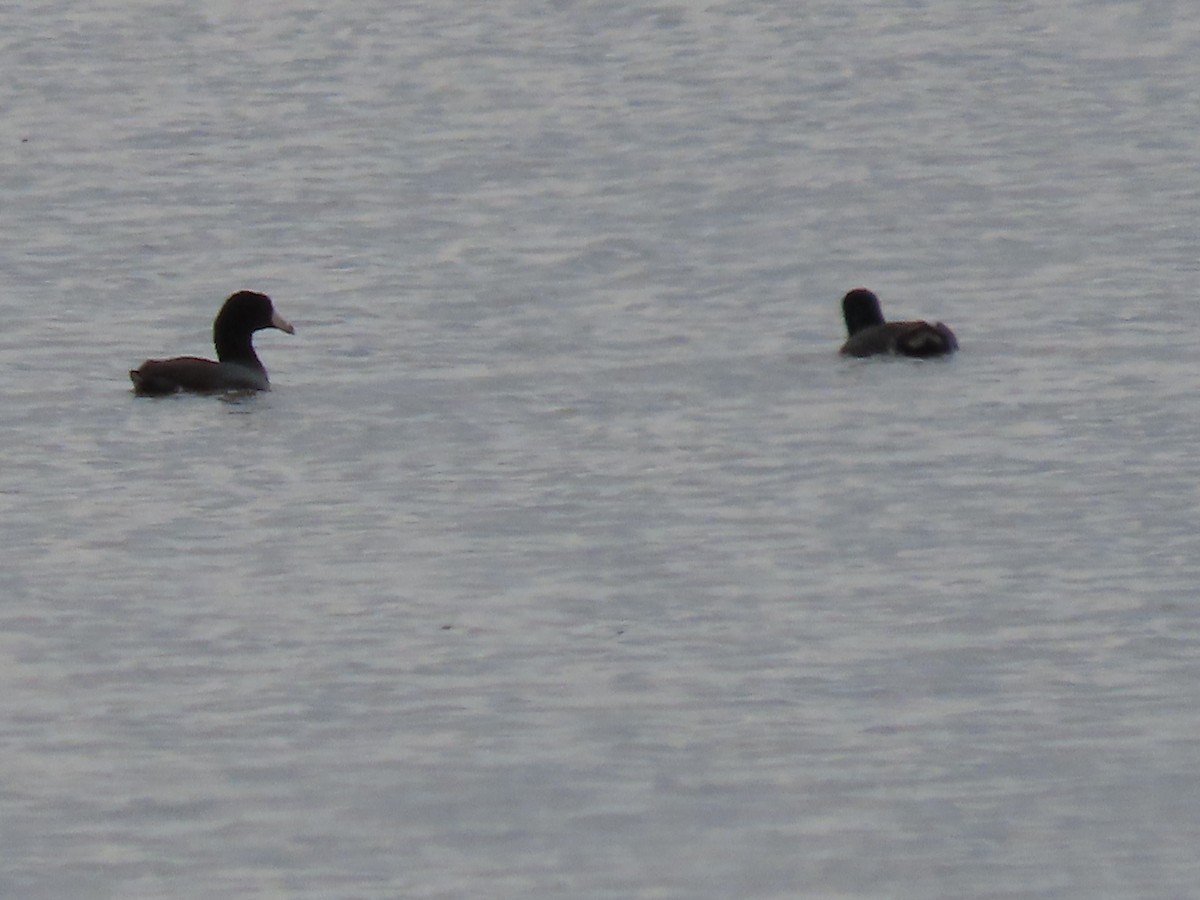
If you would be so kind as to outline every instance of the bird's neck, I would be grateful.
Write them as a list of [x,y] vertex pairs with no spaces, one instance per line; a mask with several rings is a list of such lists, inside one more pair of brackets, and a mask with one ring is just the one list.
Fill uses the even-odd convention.
[[222,337],[214,337],[215,344],[218,360],[222,362],[234,362],[261,370],[263,367],[253,348],[251,333],[237,338]]

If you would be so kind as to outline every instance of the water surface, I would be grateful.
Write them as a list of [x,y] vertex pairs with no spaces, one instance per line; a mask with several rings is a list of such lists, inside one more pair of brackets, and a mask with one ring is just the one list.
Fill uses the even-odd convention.
[[[1196,733],[1200,378],[1194,364],[1200,18],[1183,3],[1005,3],[668,5],[500,2],[475,10],[440,4],[69,5],[50,0],[11,6],[0,42],[1,313],[0,678],[2,893],[26,898],[93,897],[1181,897],[1200,880]],[[133,399],[125,371],[148,356],[205,353],[219,302],[239,287],[268,291],[298,333],[258,336],[276,390],[250,399]],[[877,290],[888,313],[950,322],[964,349],[943,362],[839,360],[841,294],[858,284]]]

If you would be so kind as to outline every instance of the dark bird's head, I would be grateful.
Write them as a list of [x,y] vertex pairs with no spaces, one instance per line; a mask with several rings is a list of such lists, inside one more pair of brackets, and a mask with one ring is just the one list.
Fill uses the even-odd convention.
[[242,290],[235,293],[226,300],[214,322],[214,336],[224,332],[241,332],[248,333],[268,328],[276,328],[290,334],[294,334],[294,328],[274,310],[272,300],[266,295],[258,292]]
[[843,299],[843,312],[848,333],[851,337],[864,329],[883,324],[885,320],[882,314],[878,298],[872,291],[862,288],[857,288],[847,293]]
[[266,294],[250,291],[238,291],[226,300],[214,322],[213,336],[218,358],[222,360],[255,360],[251,346],[251,335],[256,331],[269,328],[275,328],[290,334],[296,333],[294,327],[275,311],[271,300]]

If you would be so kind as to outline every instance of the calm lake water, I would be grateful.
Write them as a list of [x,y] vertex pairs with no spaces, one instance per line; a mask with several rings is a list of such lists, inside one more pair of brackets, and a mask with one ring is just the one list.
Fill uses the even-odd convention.
[[[0,426],[5,440],[0,482],[0,895],[17,898],[884,898],[1179,898],[1200,885],[1200,368],[1196,363],[1200,129],[1200,11],[1187,2],[607,3],[63,3],[7,3],[0,38]],[[134,399],[125,372],[149,356],[210,353],[211,320],[224,297],[240,287],[267,291],[298,333],[262,332],[257,343],[276,390],[250,399]],[[963,351],[941,362],[840,360],[840,296],[858,284],[875,288],[891,315],[945,320]]]

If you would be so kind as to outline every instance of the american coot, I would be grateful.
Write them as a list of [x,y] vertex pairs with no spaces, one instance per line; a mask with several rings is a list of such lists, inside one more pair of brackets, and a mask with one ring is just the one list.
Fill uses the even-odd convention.
[[858,288],[847,293],[843,299],[843,311],[849,337],[840,350],[841,355],[860,357],[889,354],[925,358],[947,355],[958,349],[958,343],[952,331],[940,321],[934,324],[922,321],[885,322],[877,296],[869,290]]
[[294,335],[294,328],[275,311],[269,297],[261,293],[240,290],[226,300],[214,322],[213,337],[218,359],[214,361],[195,357],[181,357],[146,361],[138,368],[130,371],[135,394],[145,396],[167,395],[183,391],[205,393],[241,390],[270,390],[268,375],[252,346],[252,335],[256,330],[275,328]]

